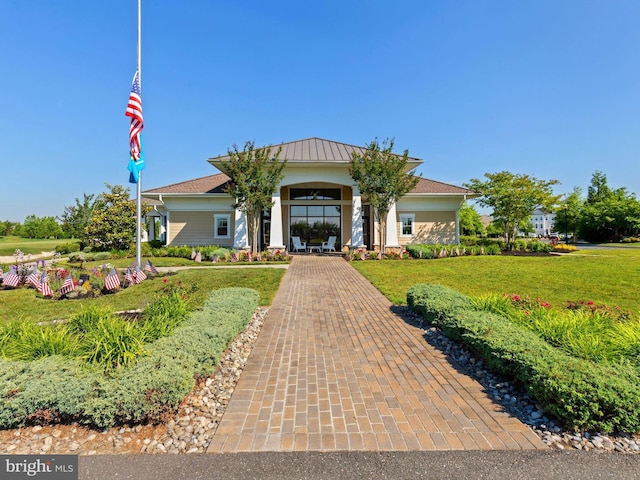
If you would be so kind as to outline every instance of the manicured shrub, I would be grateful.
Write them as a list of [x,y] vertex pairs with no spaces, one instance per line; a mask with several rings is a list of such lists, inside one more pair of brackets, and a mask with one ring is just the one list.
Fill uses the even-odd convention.
[[455,315],[462,310],[472,309],[473,305],[470,298],[454,290],[440,285],[428,284],[418,284],[411,287],[407,292],[407,303],[410,308],[423,316],[423,317],[428,324],[433,324],[442,320],[445,316]]
[[72,252],[79,252],[80,250],[80,243],[78,242],[67,242],[69,243],[64,243],[56,246],[55,251],[61,254],[68,254]]
[[103,261],[108,260],[112,257],[111,256],[110,252],[98,252],[94,254],[93,259],[95,261]]
[[522,382],[529,394],[541,404],[544,409],[575,430],[592,430],[609,433],[613,431],[640,432],[640,371],[624,361],[614,365],[596,363],[576,358],[550,345],[536,334],[512,322],[500,315],[464,308],[465,296],[445,287],[431,288],[435,286],[421,284],[411,287],[407,294],[407,302],[413,310],[424,315],[426,320],[441,328],[444,334],[461,343],[485,360],[492,370]]
[[[248,324],[258,303],[259,295],[254,289],[231,288],[213,291],[202,309],[192,313],[171,335],[144,345],[148,355],[139,358],[126,367],[104,371],[96,368],[85,368],[76,360],[55,355],[31,362],[0,360],[0,428],[12,428],[35,423],[63,420],[103,427],[130,422],[158,422],[176,410],[182,400],[194,387],[196,378],[205,376],[213,371],[220,357],[231,341]],[[98,310],[71,321],[73,330],[92,331],[90,315],[98,316],[98,328],[111,328],[99,324],[107,322],[102,313]],[[120,331],[114,328],[116,339]]]

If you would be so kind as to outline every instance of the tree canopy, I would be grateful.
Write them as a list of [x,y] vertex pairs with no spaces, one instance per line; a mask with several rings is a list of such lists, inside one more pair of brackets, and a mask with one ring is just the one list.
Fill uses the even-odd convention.
[[34,215],[30,215],[26,217],[20,231],[20,235],[27,238],[37,239],[58,238],[63,237],[63,232],[60,225],[59,225],[54,217],[37,217]]
[[415,169],[407,173],[408,157],[408,149],[401,155],[393,153],[394,139],[388,139],[384,140],[381,147],[376,137],[371,143],[367,145],[364,153],[353,152],[350,167],[350,175],[356,183],[362,195],[366,197],[374,210],[374,215],[379,227],[380,249],[384,252],[386,245],[386,221],[388,213],[394,203],[415,187],[419,180],[415,175]]
[[101,193],[97,198],[94,204],[89,225],[86,228],[86,234],[89,246],[97,250],[127,250],[135,243],[136,227],[136,203],[129,200],[129,189],[119,185],[112,185],[106,184],[109,191]]
[[82,202],[76,196],[75,205],[65,207],[63,213],[60,218],[62,222],[62,229],[69,238],[75,238],[80,240],[83,245],[86,244],[87,234],[86,230],[91,221],[93,209],[96,203],[94,194],[88,194],[84,193]]
[[263,211],[270,209],[273,205],[273,193],[277,191],[279,185],[283,178],[283,171],[286,165],[286,159],[280,162],[279,157],[282,148],[277,149],[273,155],[271,147],[255,148],[254,141],[247,141],[241,152],[236,144],[228,152],[229,160],[222,163],[221,169],[230,177],[230,183],[226,191],[237,199],[233,207],[245,213],[247,220],[248,233],[251,243],[252,250],[255,254],[259,249],[258,233],[260,217]]
[[598,242],[605,241],[618,241],[625,236],[636,236],[640,230],[640,203],[632,193],[628,192],[626,188],[611,189],[608,185],[606,175],[597,170],[593,175],[586,199],[582,205],[578,214],[572,214],[577,220],[580,237],[588,241]]
[[558,180],[541,180],[531,176],[522,174],[515,174],[505,171],[494,173],[488,173],[484,175],[487,180],[471,179],[465,186],[480,195],[476,200],[480,205],[493,208],[492,216],[494,223],[501,225],[507,243],[511,248],[515,241],[518,228],[528,221],[536,207],[551,211],[560,197],[552,194],[552,186],[558,184]]
[[459,217],[460,231],[461,235],[473,236],[476,235],[482,235],[485,233],[486,229],[482,221],[482,217],[476,210],[474,206],[466,202],[459,208]]

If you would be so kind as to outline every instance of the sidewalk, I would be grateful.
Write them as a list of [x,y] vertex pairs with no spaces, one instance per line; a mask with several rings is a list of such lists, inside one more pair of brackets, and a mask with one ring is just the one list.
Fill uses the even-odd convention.
[[282,282],[253,351],[207,453],[277,451],[325,451],[492,450],[543,450],[547,448],[533,432],[517,419],[508,415],[484,393],[480,384],[456,370],[443,355],[424,340],[420,329],[409,324],[393,312],[391,303],[341,257],[321,256],[295,256]]

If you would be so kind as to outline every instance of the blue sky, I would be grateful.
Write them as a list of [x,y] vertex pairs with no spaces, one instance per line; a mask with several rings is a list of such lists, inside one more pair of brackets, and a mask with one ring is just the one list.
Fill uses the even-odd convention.
[[[252,139],[260,147],[314,136],[362,146],[376,138],[395,137],[396,150],[425,160],[419,171],[425,177],[459,185],[486,172],[508,171],[561,181],[555,192],[566,193],[579,186],[586,190],[594,170],[605,172],[610,184],[640,195],[640,4],[637,0],[435,1],[318,0],[314,1],[204,0],[185,1],[143,0],[142,91],[145,122],[143,137],[146,160],[142,190],[217,173],[205,160]],[[0,134],[1,184],[0,220],[23,221],[27,215],[58,216],[84,194],[105,192],[105,183],[128,185],[128,118],[123,114],[136,65],[136,1],[6,0],[0,2]]]

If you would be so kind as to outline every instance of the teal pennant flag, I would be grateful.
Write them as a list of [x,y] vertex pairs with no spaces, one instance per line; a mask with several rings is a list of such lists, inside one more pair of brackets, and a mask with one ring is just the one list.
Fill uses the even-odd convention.
[[139,180],[140,172],[144,169],[145,165],[144,158],[144,154],[141,145],[140,155],[140,159],[137,161],[130,157],[128,166],[128,170],[130,173],[129,179],[129,183],[137,184]]

